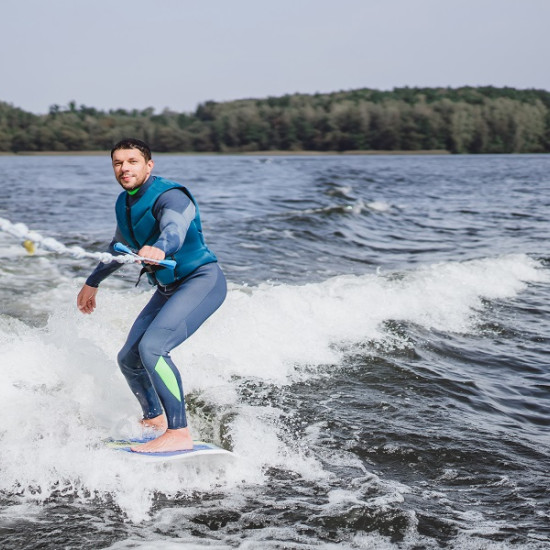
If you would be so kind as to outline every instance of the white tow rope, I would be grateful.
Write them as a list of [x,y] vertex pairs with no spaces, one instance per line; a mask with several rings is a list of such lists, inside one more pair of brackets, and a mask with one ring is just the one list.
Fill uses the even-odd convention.
[[76,259],[93,259],[105,263],[111,263],[113,260],[123,264],[136,262],[136,258],[130,255],[120,255],[114,256],[106,252],[89,252],[78,246],[67,246],[53,238],[49,237],[45,237],[38,233],[29,229],[24,223],[13,223],[6,219],[0,217],[0,230],[5,232],[17,238],[25,248],[29,254],[34,254],[37,247],[61,255],[66,255]]

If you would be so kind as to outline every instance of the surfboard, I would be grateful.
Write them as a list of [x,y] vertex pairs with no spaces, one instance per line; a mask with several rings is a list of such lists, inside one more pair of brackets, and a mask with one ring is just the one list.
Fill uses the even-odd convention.
[[138,460],[163,462],[177,460],[183,460],[201,457],[214,457],[219,456],[232,457],[236,456],[232,452],[217,446],[212,443],[201,441],[194,441],[194,448],[190,450],[186,450],[167,452],[145,453],[147,452],[136,452],[131,450],[131,446],[148,442],[152,439],[139,439],[117,440],[110,439],[105,441],[107,447],[118,452],[123,452],[132,457]]

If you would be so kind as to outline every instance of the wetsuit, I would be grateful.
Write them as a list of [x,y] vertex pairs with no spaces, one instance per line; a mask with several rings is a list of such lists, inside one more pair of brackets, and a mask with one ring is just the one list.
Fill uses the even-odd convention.
[[[149,281],[157,285],[157,290],[134,322],[127,339],[117,358],[121,370],[142,408],[144,419],[153,418],[165,412],[170,430],[187,427],[183,389],[180,375],[170,356],[170,351],[189,337],[224,301],[226,294],[226,280],[214,256],[204,244],[197,205],[189,192],[177,184],[152,176],[132,195],[122,192],[119,201],[125,201],[125,209],[117,208],[117,230],[109,249],[114,255],[113,244],[120,241],[137,250],[146,244],[163,250],[166,256],[175,259],[177,263],[175,281],[162,284],[157,277],[166,283],[171,275],[152,272],[148,273]],[[108,264],[100,263],[86,281],[87,285],[95,287],[123,264],[114,261]]]

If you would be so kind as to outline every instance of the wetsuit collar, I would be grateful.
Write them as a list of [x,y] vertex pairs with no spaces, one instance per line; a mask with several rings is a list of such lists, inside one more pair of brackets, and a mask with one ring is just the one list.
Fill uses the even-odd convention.
[[133,190],[129,191],[127,191],[128,195],[129,195],[135,200],[139,199],[145,193],[152,183],[155,178],[156,177],[150,175],[148,179],[139,187]]

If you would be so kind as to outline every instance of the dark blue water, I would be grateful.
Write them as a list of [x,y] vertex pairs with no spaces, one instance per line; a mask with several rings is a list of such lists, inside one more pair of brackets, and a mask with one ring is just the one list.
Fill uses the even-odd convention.
[[[0,430],[0,546],[7,549],[56,548],[254,549],[413,548],[497,549],[550,547],[550,360],[548,216],[550,204],[550,156],[157,156],[155,173],[188,185],[200,203],[206,237],[230,281],[230,293],[222,309],[173,355],[182,372],[193,434],[232,449],[239,455],[236,461],[154,466],[125,461],[101,445],[102,437],[130,435],[136,429],[137,407],[116,366],[115,356],[133,319],[150,295],[145,285],[134,288],[138,268],[128,265],[101,285],[98,310],[90,318],[77,314],[75,295],[96,262],[39,248],[31,257],[11,233],[0,233],[0,325],[2,426]],[[89,252],[102,251],[114,232],[113,204],[118,192],[107,157],[0,157],[0,218]]]

